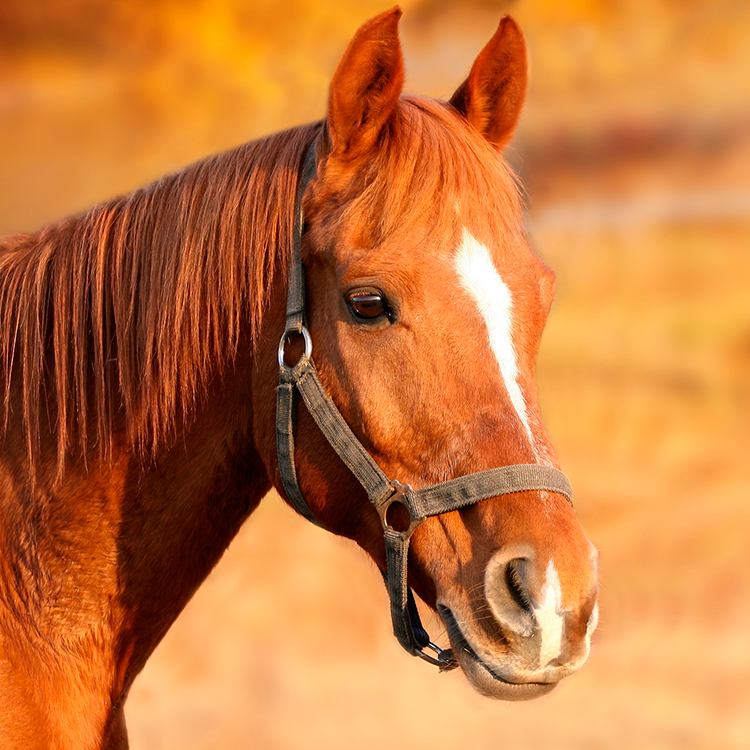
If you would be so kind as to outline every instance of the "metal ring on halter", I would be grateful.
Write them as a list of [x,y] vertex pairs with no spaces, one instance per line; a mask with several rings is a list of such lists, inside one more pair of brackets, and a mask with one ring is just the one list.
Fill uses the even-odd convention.
[[[406,502],[407,493],[412,491],[411,486],[402,484],[396,480],[392,480],[390,484],[394,488],[394,492],[376,507],[384,530],[398,533],[404,541],[408,540],[414,531],[425,519],[420,517],[415,517],[410,503]],[[387,512],[391,505],[397,503],[404,507],[409,514],[409,525],[405,530],[400,531],[392,526],[386,519]]]
[[303,325],[300,332],[292,330],[285,330],[280,339],[277,352],[278,363],[280,368],[294,367],[296,365],[287,365],[284,359],[285,352],[285,348],[287,341],[291,335],[302,335],[304,343],[304,351],[297,364],[304,359],[310,359],[312,352],[312,340],[308,329]]

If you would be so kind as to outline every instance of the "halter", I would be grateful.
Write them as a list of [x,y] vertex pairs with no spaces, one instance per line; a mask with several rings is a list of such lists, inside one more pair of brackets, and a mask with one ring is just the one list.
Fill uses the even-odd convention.
[[[333,402],[325,392],[312,359],[312,338],[305,324],[304,273],[301,256],[301,242],[304,229],[302,198],[315,170],[314,141],[304,160],[296,194],[292,254],[289,268],[286,324],[278,346],[279,384],[277,390],[276,442],[280,476],[289,501],[300,514],[316,525],[322,526],[310,509],[300,489],[295,466],[294,435],[297,391],[326,439],[362,486],[378,513],[383,527],[386,555],[385,581],[390,600],[390,608],[394,635],[405,650],[445,670],[456,668],[457,662],[450,649],[442,649],[433,643],[422,625],[412,592],[407,582],[409,540],[415,529],[427,518],[458,509],[495,496],[519,492],[544,490],[561,494],[572,502],[572,489],[567,477],[558,469],[538,464],[518,464],[477,472],[416,490],[387,477],[354,434]],[[295,365],[287,365],[284,358],[286,345],[290,338],[300,335],[304,340],[304,352]],[[406,530],[398,530],[389,523],[388,509],[397,502],[408,511],[410,522]],[[434,651],[435,656],[426,653],[425,648]]]

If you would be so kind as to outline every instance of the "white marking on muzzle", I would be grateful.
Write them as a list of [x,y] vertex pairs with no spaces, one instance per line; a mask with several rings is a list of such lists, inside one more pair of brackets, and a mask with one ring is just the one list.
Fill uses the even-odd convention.
[[589,638],[596,628],[598,624],[599,620],[599,606],[598,601],[594,606],[587,625],[586,634]]
[[545,580],[540,592],[540,601],[531,608],[538,624],[541,638],[539,661],[541,668],[561,655],[564,622],[561,610],[561,602],[562,596],[559,577],[553,562],[550,560],[546,569]]
[[515,350],[512,337],[512,322],[513,302],[511,292],[498,273],[492,261],[488,248],[471,235],[464,227],[462,241],[455,259],[455,264],[463,287],[472,295],[478,306],[488,331],[490,346],[497,360],[511,402],[528,436],[533,450],[535,445],[529,422],[526,405],[518,381],[518,373]]

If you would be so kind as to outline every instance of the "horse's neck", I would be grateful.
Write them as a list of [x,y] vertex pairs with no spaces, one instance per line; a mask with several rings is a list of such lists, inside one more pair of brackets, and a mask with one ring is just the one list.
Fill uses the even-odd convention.
[[117,564],[124,631],[135,634],[132,673],[137,671],[195,591],[217,562],[247,517],[270,487],[266,469],[255,451],[251,435],[252,415],[249,383],[244,382],[241,366],[232,376],[217,383],[200,409],[198,417],[177,438],[169,450],[162,451],[154,463],[143,468],[132,466],[124,482],[121,497]]
[[[14,497],[9,480],[1,485],[0,511],[9,508],[18,520],[30,503],[39,511],[22,519],[26,529],[35,534],[34,549],[25,558],[5,561],[24,568],[20,573],[27,587],[26,599],[7,603],[15,573],[0,569],[5,584],[0,601],[0,635],[13,635],[4,642],[0,636],[0,676],[9,663],[20,659],[31,686],[0,685],[0,704],[13,705],[14,695],[23,695],[34,704],[60,700],[59,715],[86,714],[84,707],[65,704],[73,690],[93,705],[115,704],[202,581],[210,572],[246,518],[270,487],[267,473],[254,448],[252,438],[252,408],[249,383],[243,379],[247,369],[239,364],[232,376],[213,386],[193,421],[176,435],[171,447],[160,451],[154,459],[138,459],[123,440],[117,442],[111,462],[94,461],[87,467],[69,464],[65,481],[58,488]],[[66,686],[66,674],[91,674],[85,685]],[[48,718],[56,713],[38,705]],[[33,616],[24,624],[24,607]],[[18,550],[31,540],[16,540]],[[0,524],[7,525],[7,514],[1,513]],[[83,695],[84,688],[97,694]],[[39,699],[28,698],[29,691]]]
[[[195,406],[189,398],[174,407],[191,413],[186,425],[179,416],[153,454],[140,458],[125,435],[124,395],[113,389],[115,400],[103,400],[104,409],[112,408],[113,420],[102,435],[113,434],[111,457],[96,455],[100,437],[89,430],[87,462],[69,455],[62,482],[56,480],[59,413],[53,398],[39,412],[39,449],[31,449],[37,465],[36,483],[30,483],[27,442],[22,418],[25,402],[20,378],[11,379],[11,419],[0,447],[0,747],[71,747],[116,746],[122,727],[120,700],[157,644],[221,556],[243,522],[270,488],[275,466],[274,416],[275,346],[283,326],[283,274],[277,273],[265,299],[256,347],[250,344],[251,319],[241,323],[236,357],[223,363],[195,390],[201,394]],[[130,384],[135,417],[140,415],[139,381]],[[8,267],[21,281],[22,269],[8,256]],[[17,305],[6,309],[9,320],[25,302],[19,296]],[[79,390],[87,397],[95,385],[83,380]],[[72,369],[63,393],[71,394],[75,375]],[[96,360],[84,346],[82,362]],[[295,173],[280,168],[278,181]],[[8,726],[20,727],[13,736],[3,733]],[[66,445],[72,455],[77,450],[75,440]],[[53,243],[55,230],[49,229],[46,239]],[[64,325],[59,340],[70,338]],[[282,248],[286,241],[281,233],[276,244]],[[72,398],[69,415],[80,402]],[[163,374],[164,367],[154,365],[153,372]],[[259,227],[271,225],[260,216]],[[100,350],[103,363],[110,354]]]
[[[111,456],[97,456],[98,441],[90,435],[88,456],[67,456],[62,481],[57,477],[59,410],[53,398],[40,412],[38,440],[34,442],[36,478],[30,481],[26,428],[22,419],[11,419],[0,443],[0,545],[8,537],[10,552],[0,556],[0,628],[4,599],[13,597],[14,581],[24,590],[16,609],[40,631],[54,638],[77,637],[112,606],[118,611],[107,615],[115,642],[126,632],[136,672],[217,561],[244,521],[270,487],[276,458],[273,431],[275,356],[260,357],[257,352],[272,352],[283,324],[283,274],[277,273],[253,345],[249,320],[239,324],[235,356],[206,377],[194,401],[174,405],[190,413],[185,421],[179,414],[153,453],[141,457],[126,436],[125,414],[114,405]],[[46,243],[51,246],[75,230],[76,220],[70,218],[36,236],[23,239],[32,254]],[[25,396],[17,365],[10,389],[11,415],[24,414]],[[1,569],[17,560],[20,572]],[[89,382],[82,387],[90,398],[93,387]],[[69,373],[69,388],[73,388],[74,373]],[[254,396],[261,405],[254,414]],[[70,453],[78,450],[73,439]]]

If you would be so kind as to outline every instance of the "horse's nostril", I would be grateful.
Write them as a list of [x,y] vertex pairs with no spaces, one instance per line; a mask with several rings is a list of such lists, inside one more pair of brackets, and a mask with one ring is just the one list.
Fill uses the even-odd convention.
[[505,569],[505,582],[512,599],[515,601],[518,606],[530,613],[532,612],[532,602],[527,592],[524,573],[524,569],[528,561],[523,558],[515,558],[508,562]]
[[501,626],[523,636],[530,636],[534,629],[535,621],[532,612],[532,603],[529,591],[528,577],[532,561],[526,557],[515,556],[509,558],[499,553],[489,562],[485,577],[485,594],[491,610]]

